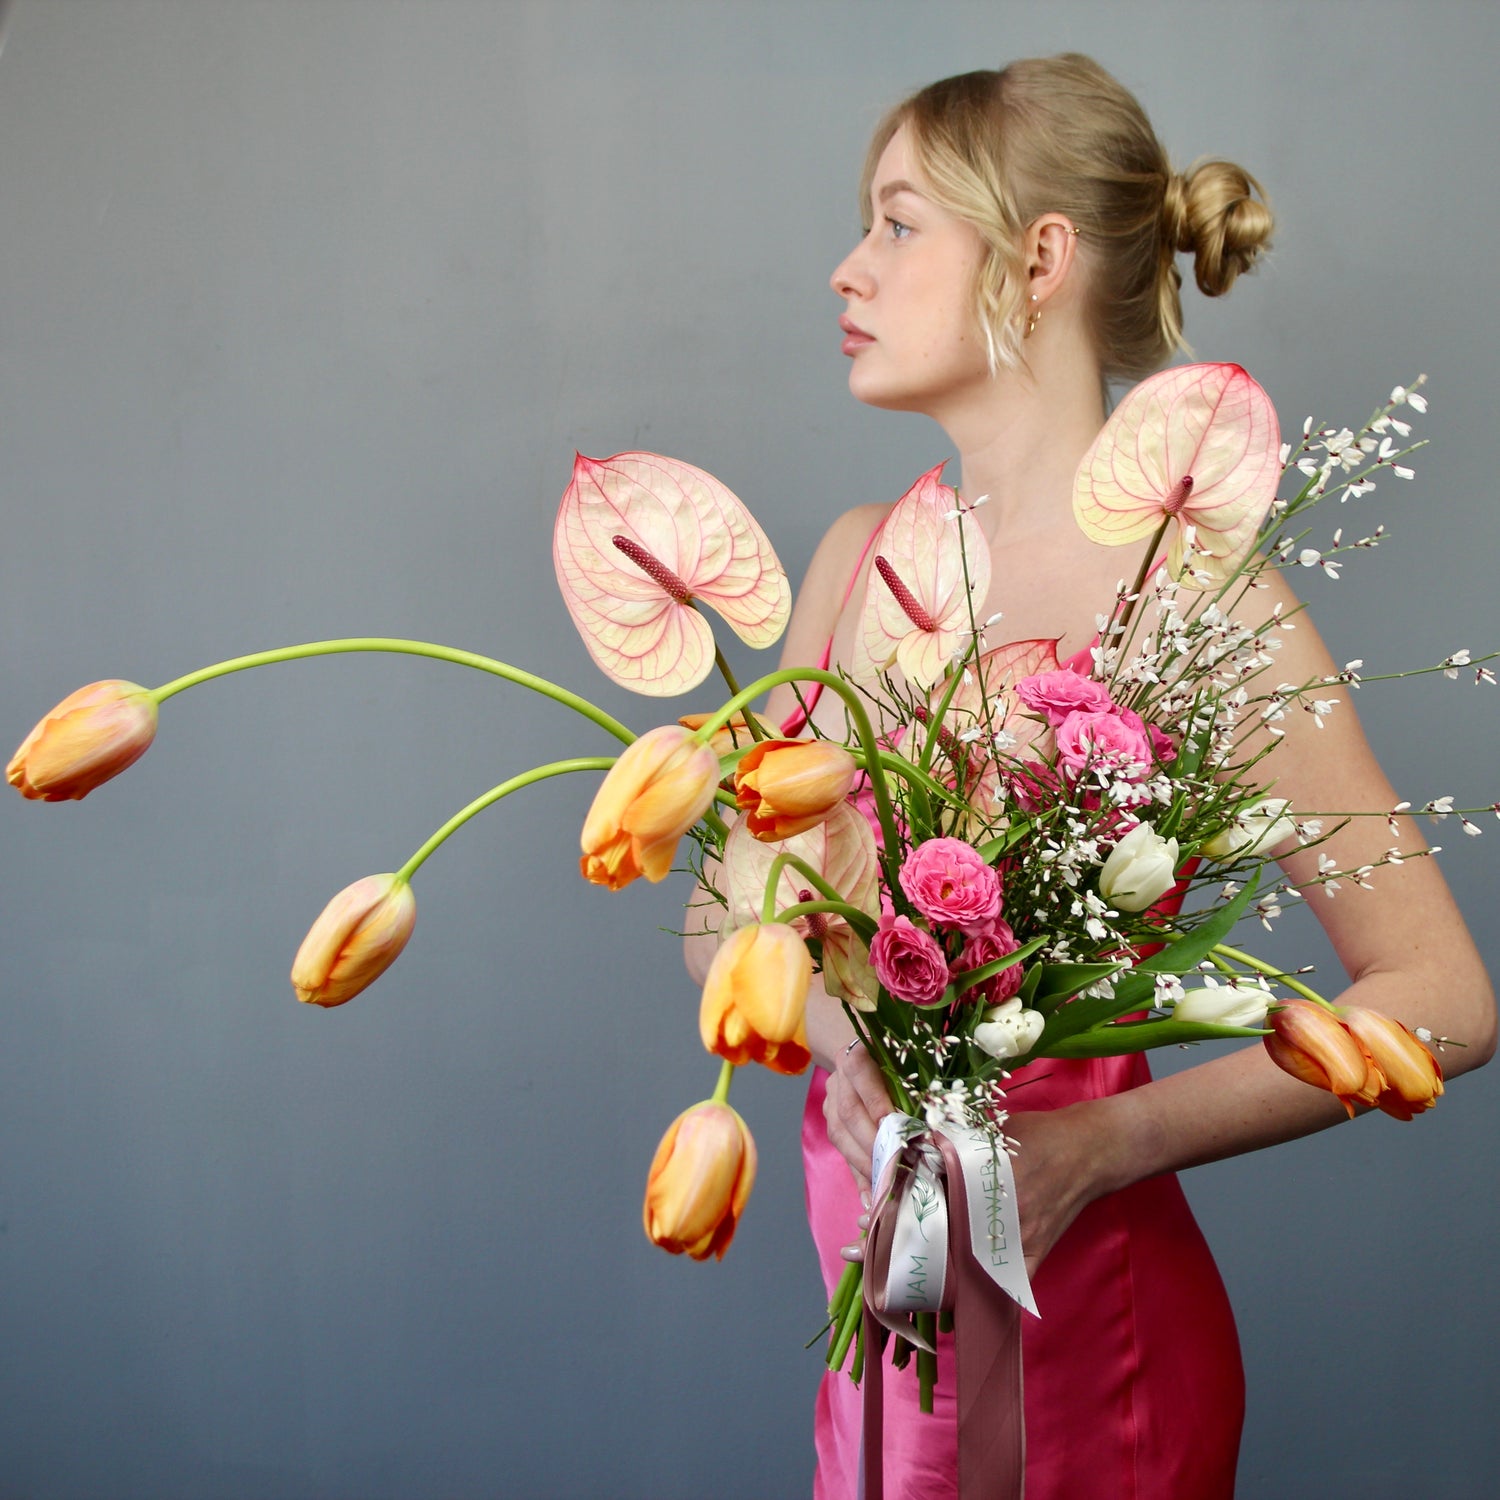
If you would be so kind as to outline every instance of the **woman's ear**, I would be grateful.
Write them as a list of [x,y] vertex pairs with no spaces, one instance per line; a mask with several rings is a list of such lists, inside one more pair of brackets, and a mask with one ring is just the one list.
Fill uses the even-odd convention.
[[1033,308],[1045,304],[1066,282],[1076,262],[1078,232],[1065,216],[1049,212],[1039,217],[1027,227],[1024,246],[1028,275],[1028,302]]

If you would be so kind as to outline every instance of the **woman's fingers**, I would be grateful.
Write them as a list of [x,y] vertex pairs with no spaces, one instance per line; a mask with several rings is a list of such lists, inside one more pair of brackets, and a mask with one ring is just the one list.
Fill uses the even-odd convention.
[[844,1053],[836,1070],[831,1074],[824,1103],[824,1111],[830,1141],[848,1162],[860,1188],[867,1192],[870,1186],[869,1170],[872,1150],[880,1119],[891,1110],[889,1095],[880,1071],[861,1046],[856,1045]]

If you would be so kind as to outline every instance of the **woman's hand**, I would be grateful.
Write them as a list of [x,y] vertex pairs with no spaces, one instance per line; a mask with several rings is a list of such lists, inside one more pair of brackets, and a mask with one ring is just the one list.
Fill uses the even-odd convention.
[[1005,1122],[1005,1134],[1017,1144],[1011,1159],[1014,1173],[1024,1262],[1029,1276],[1035,1275],[1043,1260],[1082,1210],[1106,1190],[1097,1170],[1101,1152],[1095,1149],[1089,1111],[1091,1101],[1054,1110],[1012,1113]]
[[862,1194],[868,1195],[871,1189],[870,1174],[872,1148],[880,1120],[894,1109],[882,1074],[861,1043],[855,1041],[839,1054],[830,1073],[824,1104],[824,1111],[829,1139],[846,1159]]

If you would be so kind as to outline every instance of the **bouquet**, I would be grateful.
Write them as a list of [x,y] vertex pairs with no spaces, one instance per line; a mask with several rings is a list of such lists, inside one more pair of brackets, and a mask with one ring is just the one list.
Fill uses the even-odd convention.
[[[700,1034],[721,1067],[715,1092],[672,1122],[648,1171],[643,1225],[653,1243],[700,1260],[725,1254],[755,1179],[754,1139],[727,1099],[734,1070],[751,1062],[792,1075],[809,1066],[804,1007],[815,973],[880,1067],[898,1111],[882,1125],[871,1174],[878,1188],[864,1270],[851,1265],[829,1308],[829,1367],[878,1374],[880,1342],[897,1364],[916,1355],[923,1405],[931,1401],[937,1321],[953,1312],[963,1385],[966,1351],[1002,1344],[1019,1362],[1018,1305],[1035,1309],[1022,1260],[1005,1126],[1009,1074],[1035,1059],[1116,1056],[1166,1044],[1258,1038],[1287,1072],[1342,1099],[1410,1120],[1444,1091],[1436,1039],[1369,1010],[1333,1007],[1304,982],[1227,940],[1243,917],[1271,924],[1293,892],[1266,883],[1263,868],[1278,851],[1320,845],[1353,810],[1295,808],[1274,794],[1275,753],[1288,714],[1328,715],[1361,679],[1357,660],[1329,679],[1287,684],[1275,676],[1277,636],[1295,622],[1256,603],[1267,570],[1316,566],[1335,576],[1350,552],[1378,545],[1382,534],[1314,546],[1307,518],[1319,502],[1368,494],[1382,474],[1411,478],[1408,414],[1426,410],[1420,380],[1393,393],[1360,430],[1304,427],[1299,442],[1283,444],[1267,394],[1237,365],[1171,368],[1127,393],[1084,458],[1075,481],[1074,516],[1092,541],[1141,549],[1134,577],[1101,602],[1095,643],[1065,660],[1052,640],[992,641],[1000,618],[978,619],[991,577],[975,510],[929,470],[882,523],[848,672],[792,666],[739,688],[699,606],[711,606],[748,645],[772,646],[788,620],[791,590],[770,543],[741,501],[706,472],[650,453],[577,460],[557,518],[553,551],[563,597],[596,663],[614,681],[651,697],[688,693],[718,665],[731,695],[719,708],[636,734],[582,697],[503,661],[425,642],[367,637],[318,642],[233,658],[152,689],[121,681],[96,682],[65,699],[25,738],[6,774],[26,798],[79,799],[135,761],[153,743],[160,705],[182,690],[239,670],[309,655],[364,651],[418,654],[476,668],[570,706],[625,747],[619,754],[562,758],[509,778],[460,809],[395,871],[354,881],[314,921],[291,968],[297,998],[326,1007],[350,1001],[395,961],[415,929],[414,875],[466,820],[523,787],[560,774],[606,771],[581,830],[581,874],[608,889],[665,878],[685,854],[703,889],[699,926],[720,940],[700,998]],[[752,712],[759,695],[791,683],[806,730],[792,739]],[[1324,855],[1315,882],[1331,892],[1410,856],[1394,846],[1377,863],[1345,871]],[[982,1437],[1014,1472],[1019,1453],[1019,1384],[1005,1420]],[[1494,684],[1488,660],[1460,650],[1427,670]],[[811,716],[822,693],[840,700],[843,732],[831,734]],[[1416,809],[1478,831],[1466,810],[1441,797]]]

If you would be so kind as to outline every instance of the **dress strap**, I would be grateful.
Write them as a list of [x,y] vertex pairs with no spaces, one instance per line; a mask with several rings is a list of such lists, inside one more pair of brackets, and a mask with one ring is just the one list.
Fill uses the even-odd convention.
[[[821,695],[823,685],[815,682],[803,695],[804,708],[800,703],[780,726],[782,735],[792,737],[800,735],[807,726],[809,714],[814,710]],[[868,536],[847,582],[836,619],[841,616],[851,597],[860,573],[869,554],[885,523],[883,517]],[[818,670],[829,670],[834,637],[831,632],[817,663]]]

